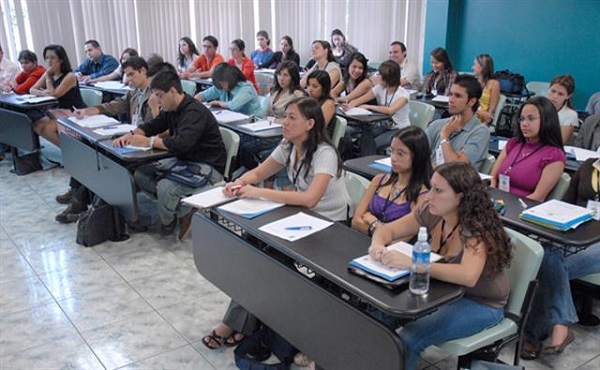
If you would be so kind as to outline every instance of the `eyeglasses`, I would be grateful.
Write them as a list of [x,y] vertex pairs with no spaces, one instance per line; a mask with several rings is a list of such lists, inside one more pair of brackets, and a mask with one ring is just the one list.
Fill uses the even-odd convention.
[[537,120],[540,119],[540,116],[522,116],[518,119],[520,123],[524,122],[522,121],[533,122]]

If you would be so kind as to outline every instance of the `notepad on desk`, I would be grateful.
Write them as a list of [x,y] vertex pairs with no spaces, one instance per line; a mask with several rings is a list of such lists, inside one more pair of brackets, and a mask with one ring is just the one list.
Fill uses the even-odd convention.
[[238,125],[241,128],[245,128],[250,130],[254,132],[257,132],[282,127],[282,124],[268,121],[269,120],[259,120],[259,121],[251,123]]
[[102,136],[110,136],[129,133],[137,128],[137,126],[129,124],[120,124],[118,125],[104,126],[93,131],[95,133]]
[[565,152],[573,155],[577,161],[581,161],[582,162],[590,158],[600,158],[600,147],[598,151],[593,151],[585,149],[572,146],[564,146],[564,150]]
[[224,203],[233,199],[226,196],[223,192],[224,186],[218,186],[186,198],[182,199],[182,202],[190,206],[197,208],[206,208],[214,206],[218,204]]
[[132,90],[130,87],[124,84],[119,81],[102,81],[100,82],[95,82],[94,86],[101,89],[112,90]]
[[349,116],[357,116],[370,115],[374,114],[373,112],[367,109],[362,108],[358,107],[354,107],[344,111],[345,116],[346,115]]
[[438,95],[431,99],[432,102],[436,102],[449,103],[449,97],[444,95]]
[[[349,264],[375,276],[382,278],[387,281],[394,281],[410,274],[410,270],[406,269],[399,269],[386,267],[380,262],[372,259],[369,254],[353,259]],[[401,241],[387,246],[387,250],[393,250],[404,254],[407,256],[412,258],[412,252],[413,246],[405,242]],[[443,257],[440,255],[432,252],[430,255],[430,261],[433,262],[439,261]]]
[[320,231],[334,224],[333,222],[324,220],[320,218],[309,215],[299,211],[298,213],[270,223],[262,226],[258,229],[280,238],[290,241],[295,241],[303,238]]
[[239,215],[243,217],[251,219],[278,208],[284,206],[284,204],[264,199],[239,199],[239,200],[229,203],[219,207],[219,211],[220,210],[228,212]]
[[111,117],[109,117],[103,114],[96,115],[86,116],[80,119],[75,117],[68,117],[72,122],[80,126],[90,128],[96,128],[104,126],[115,125],[121,124],[119,121]]
[[16,98],[19,102],[24,103],[28,103],[32,104],[44,102],[49,101],[56,101],[58,100],[54,97],[50,96],[38,96],[27,94],[28,95],[23,95],[19,96]]
[[369,165],[369,167],[379,170],[387,172],[391,171],[391,158],[389,157],[385,157],[387,158],[382,158],[374,161],[374,162]]
[[122,155],[137,152],[143,151],[147,151],[151,149],[150,147],[141,147],[137,146],[127,145],[128,146],[117,147],[113,147],[115,152],[116,152]]
[[241,121],[249,119],[249,116],[236,112],[224,109],[220,109],[222,110],[213,110],[212,112],[216,119],[219,123],[229,123]]
[[549,228],[562,231],[573,229],[583,223],[593,219],[594,215],[593,211],[589,209],[554,199],[523,211],[519,217],[524,220]]

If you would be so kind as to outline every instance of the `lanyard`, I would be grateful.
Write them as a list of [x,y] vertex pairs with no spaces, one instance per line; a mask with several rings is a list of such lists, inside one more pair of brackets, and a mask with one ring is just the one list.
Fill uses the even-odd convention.
[[459,221],[456,225],[455,225],[445,239],[444,237],[443,239],[443,233],[445,225],[445,221],[446,220],[442,219],[442,225],[440,233],[439,251],[442,253],[442,249],[450,238],[454,233],[457,229],[460,223]]
[[[293,184],[296,189],[298,189],[297,181],[300,173],[304,164],[303,160],[300,164],[299,168],[298,168],[293,177]],[[293,172],[293,169],[292,170]]]
[[398,89],[398,87],[397,86],[394,92],[390,98],[389,102],[388,99],[388,91],[386,87],[385,94],[385,103],[388,108],[391,104],[393,100],[394,96],[396,93]]
[[544,145],[542,144],[536,148],[536,149],[529,153],[521,157],[522,150],[524,149],[525,143],[522,143],[518,152],[510,166],[506,169],[504,173],[505,175],[509,175],[515,165],[523,161],[538,151],[542,149]]
[[383,222],[388,222],[386,212],[390,205],[393,203],[402,196],[402,194],[406,191],[407,187],[405,187],[400,191],[394,194],[394,196],[390,201],[390,195],[392,194],[393,186],[394,185],[392,185],[388,194],[383,208],[382,211]]

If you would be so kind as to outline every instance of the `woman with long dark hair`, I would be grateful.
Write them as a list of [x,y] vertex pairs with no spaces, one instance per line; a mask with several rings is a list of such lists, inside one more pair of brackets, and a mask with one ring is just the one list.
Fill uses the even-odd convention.
[[432,50],[430,54],[430,62],[433,69],[424,77],[423,90],[426,95],[447,95],[450,93],[450,89],[457,74],[453,67],[448,55],[445,49],[439,47]]

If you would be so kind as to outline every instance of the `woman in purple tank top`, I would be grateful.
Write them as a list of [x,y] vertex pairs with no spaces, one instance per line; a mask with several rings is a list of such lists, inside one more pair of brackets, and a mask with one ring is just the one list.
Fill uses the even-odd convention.
[[379,224],[393,221],[409,213],[414,206],[419,204],[425,200],[425,194],[430,187],[430,181],[432,170],[429,155],[430,151],[427,137],[423,130],[417,127],[410,126],[400,130],[393,138],[391,142],[391,159],[392,169],[390,173],[377,175],[371,182],[355,212],[352,221],[352,227],[371,236]]

